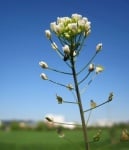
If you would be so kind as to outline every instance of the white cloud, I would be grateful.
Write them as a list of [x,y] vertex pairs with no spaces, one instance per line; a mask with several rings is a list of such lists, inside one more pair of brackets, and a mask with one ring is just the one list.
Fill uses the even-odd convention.
[[[45,117],[49,117],[54,123],[54,126],[61,126],[65,128],[74,129],[76,125],[75,124],[74,122],[69,122],[65,121],[65,117],[62,115],[50,114],[46,114]],[[45,119],[45,121],[46,121],[46,120]]]
[[113,123],[112,121],[105,118],[101,118],[103,119],[99,119],[91,124],[92,126],[96,126],[107,127],[105,126],[110,127],[114,124]]

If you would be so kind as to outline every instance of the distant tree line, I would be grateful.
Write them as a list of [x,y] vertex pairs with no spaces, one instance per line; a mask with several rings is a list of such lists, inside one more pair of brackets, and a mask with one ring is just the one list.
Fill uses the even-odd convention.
[[11,121],[7,121],[2,123],[0,127],[0,130],[6,130],[4,131],[12,130],[10,131],[23,130],[29,130],[27,131],[31,130],[42,131],[48,130],[52,130],[52,128],[48,127],[43,121],[33,122],[28,122],[20,121],[22,122],[15,120]]
[[[51,124],[46,124],[46,122],[40,121],[36,122],[30,121],[28,122],[24,121],[26,122],[22,121],[12,120],[13,121],[8,121],[2,122],[0,126],[0,130],[11,131],[9,130],[13,131],[20,130],[25,131],[23,130],[27,131],[25,130],[30,131],[43,131],[56,130],[54,129],[59,128],[59,126],[55,126]],[[115,124],[111,127],[99,127],[102,128],[108,128],[112,129],[111,132],[111,134],[113,134],[115,130],[115,128],[119,128],[121,129],[125,128],[129,128],[129,123],[117,123],[119,124]],[[79,126],[75,126],[77,127],[73,130],[79,130],[82,128]],[[90,128],[92,129],[93,128],[97,128],[92,126],[91,126],[87,127],[90,129]]]

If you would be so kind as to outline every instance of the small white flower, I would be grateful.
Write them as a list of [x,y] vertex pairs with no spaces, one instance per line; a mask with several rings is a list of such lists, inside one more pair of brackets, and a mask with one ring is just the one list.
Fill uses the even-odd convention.
[[42,68],[47,69],[48,67],[47,63],[43,61],[40,61],[39,64]]
[[78,20],[78,26],[83,27],[85,27],[86,24],[87,26],[88,18],[84,17],[82,19]]
[[100,73],[101,72],[105,69],[103,68],[105,67],[98,65],[95,70],[96,74]]
[[91,22],[89,21],[88,20],[85,24],[85,30],[87,31],[91,29]]
[[76,30],[77,28],[77,23],[69,23],[68,26],[69,29],[72,30]]
[[43,80],[48,80],[48,77],[45,75],[47,74],[41,73],[40,76]]
[[82,19],[82,15],[78,14],[72,14],[72,18],[77,19],[75,20],[79,20]]
[[55,30],[56,34],[60,34],[63,28],[63,24],[61,23],[55,26]]
[[78,26],[83,27],[84,27],[86,22],[84,21],[86,20],[80,19],[82,20],[78,20]]
[[55,32],[56,22],[52,22],[51,24],[50,22],[50,29]]
[[51,34],[50,30],[45,30],[46,37],[49,39],[51,39]]
[[69,23],[68,26],[69,30],[70,30],[75,33],[76,33],[78,28],[77,27],[77,23]]
[[88,18],[87,17],[83,17],[82,20],[86,22],[88,21]]
[[63,50],[65,54],[69,55],[70,54],[70,50],[68,45],[64,45],[64,47],[62,47]]
[[64,24],[72,20],[70,19],[72,18],[66,17],[57,17],[57,24],[63,23]]
[[96,46],[96,52],[99,52],[102,48],[102,43],[98,43]]

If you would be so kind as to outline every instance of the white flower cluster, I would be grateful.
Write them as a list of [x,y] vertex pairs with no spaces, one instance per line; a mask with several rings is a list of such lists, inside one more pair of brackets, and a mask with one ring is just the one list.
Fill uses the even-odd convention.
[[[82,16],[83,15],[77,14],[72,14],[71,17],[57,17],[57,20],[54,22],[50,23],[50,29],[45,30],[46,37],[50,40],[51,44],[51,47],[58,53],[61,58],[64,58],[64,61],[66,61],[74,57],[78,56],[78,55],[85,40],[84,39],[90,34],[91,30],[91,23],[87,18]],[[57,44],[53,41],[52,37],[52,33],[54,33],[59,40],[62,46],[62,50],[61,51]],[[63,49],[63,54],[62,52]]]
[[[90,23],[86,17],[82,17],[82,15],[78,14],[72,14],[72,16],[70,17],[58,17],[56,22],[52,22],[50,25],[50,27],[51,31],[55,33],[57,36],[68,40],[69,39],[70,39],[78,35],[78,34],[82,34],[82,32],[84,36],[88,36],[91,31],[91,21]],[[51,36],[50,31],[46,30],[46,35],[49,39]]]
[[[50,23],[50,29],[45,30],[45,32],[46,36],[51,43],[51,47],[56,51],[61,58],[62,59],[65,61],[70,60],[78,56],[84,44],[86,37],[90,34],[91,30],[91,23],[88,19],[88,18],[82,16],[82,15],[75,13],[76,14],[72,14],[71,17],[57,17],[57,20],[54,22]],[[60,43],[62,47],[60,49],[60,45],[58,45],[54,40],[53,42],[53,38],[52,34],[55,34],[57,38],[58,38]],[[98,43],[96,46],[96,53],[100,52],[102,49],[102,43]],[[76,60],[75,58],[74,60]]]

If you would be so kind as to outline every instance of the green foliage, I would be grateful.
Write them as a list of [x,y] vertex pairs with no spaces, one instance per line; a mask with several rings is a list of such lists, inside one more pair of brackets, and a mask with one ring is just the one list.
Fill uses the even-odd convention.
[[46,130],[46,126],[42,123],[44,122],[38,122],[36,127],[35,130],[40,131]]
[[13,121],[12,123],[11,121],[10,128],[12,130],[19,130],[20,128],[19,123],[17,121]]
[[[42,150],[40,149],[49,150],[60,150],[58,149],[65,150],[82,150],[83,144],[83,136],[81,130],[77,129],[78,130],[63,130],[64,134],[65,134],[64,138],[59,138],[57,132],[56,134],[56,129],[50,132],[48,131],[41,131],[43,132],[35,131],[0,131],[0,150]],[[101,138],[99,142],[91,143],[91,149],[100,150],[116,150],[114,149],[121,150],[128,150],[129,144],[129,142],[120,142],[120,138],[121,128],[117,127],[116,128],[112,127],[114,128],[105,128],[100,130],[102,130],[102,134]],[[91,128],[88,130],[90,141],[94,135],[94,134],[98,132],[99,129],[97,128]],[[115,141],[116,142],[112,143],[111,138],[112,134],[110,132],[114,130],[115,134],[113,133],[114,134],[113,137]]]

